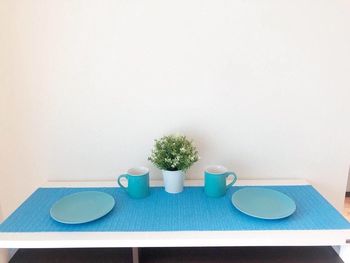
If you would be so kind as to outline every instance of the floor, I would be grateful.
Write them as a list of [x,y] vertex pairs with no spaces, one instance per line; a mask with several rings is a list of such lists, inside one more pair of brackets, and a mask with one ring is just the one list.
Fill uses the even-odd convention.
[[350,220],[350,196],[345,198],[345,202],[344,207],[343,214],[348,220],[349,222]]
[[[200,248],[144,248],[140,249],[140,262],[145,263],[232,263],[307,263],[343,263],[332,247],[235,247],[231,248],[227,247],[202,247]],[[119,248],[111,248],[95,249],[20,249],[9,263],[56,263],[74,263],[110,262],[125,263],[132,263],[131,249]]]

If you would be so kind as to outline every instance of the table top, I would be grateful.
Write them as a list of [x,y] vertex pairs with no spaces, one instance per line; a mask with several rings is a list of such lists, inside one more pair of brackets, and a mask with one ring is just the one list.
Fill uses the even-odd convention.
[[[63,247],[73,247],[77,246],[79,240],[90,238],[85,246],[155,246],[187,246],[194,246],[202,244],[207,245],[255,245],[263,245],[273,245],[284,236],[285,243],[292,244],[299,237],[299,245],[310,243],[319,245],[344,244],[349,236],[350,223],[333,207],[310,185],[290,182],[286,185],[266,182],[263,187],[280,191],[292,198],[296,202],[297,208],[295,213],[287,218],[276,220],[266,220],[250,217],[238,211],[231,203],[231,197],[234,192],[245,186],[235,186],[228,190],[224,197],[216,198],[210,198],[205,195],[202,187],[186,187],[182,193],[174,195],[166,193],[162,187],[152,187],[150,196],[143,199],[131,199],[123,189],[112,187],[64,187],[40,188],[31,195],[11,216],[0,225],[0,247]],[[106,216],[96,221],[78,225],[69,225],[56,222],[50,217],[49,210],[56,201],[69,194],[87,190],[93,190],[105,192],[111,194],[116,202],[115,208]],[[44,245],[43,240],[50,241]],[[247,185],[258,185],[251,182]],[[270,239],[266,239],[267,232]]]

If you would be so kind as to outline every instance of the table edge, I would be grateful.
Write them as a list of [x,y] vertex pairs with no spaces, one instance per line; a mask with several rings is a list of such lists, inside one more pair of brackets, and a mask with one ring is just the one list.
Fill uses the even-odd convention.
[[350,230],[346,229],[338,230],[269,230],[247,231],[173,231],[151,232],[59,232],[7,233],[0,233],[0,248],[57,248],[80,247],[185,247],[208,246],[310,246],[339,245],[345,245],[350,235]]

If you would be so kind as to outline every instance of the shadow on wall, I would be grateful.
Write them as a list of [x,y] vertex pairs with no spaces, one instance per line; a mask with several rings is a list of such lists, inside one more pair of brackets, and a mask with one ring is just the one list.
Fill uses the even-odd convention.
[[[234,149],[231,154],[223,158],[219,156],[221,156],[221,145],[218,145],[216,135],[210,136],[204,133],[199,130],[193,130],[193,127],[187,129],[181,130],[180,133],[186,135],[188,138],[193,140],[196,146],[199,153],[200,159],[197,163],[195,163],[192,171],[196,176],[196,178],[202,178],[204,170],[207,166],[212,165],[222,165],[229,169],[237,173],[241,170],[247,169],[250,164],[244,163],[236,158]],[[244,178],[244,174],[240,174],[238,175],[241,179]]]
[[200,158],[200,160],[193,165],[190,169],[188,173],[189,175],[190,173],[192,178],[201,178],[202,172],[201,168],[201,164],[206,162],[206,156],[203,156],[203,153],[205,153],[209,151],[210,146],[208,146],[208,144],[210,145],[210,139],[207,138],[204,134],[199,131],[192,128],[183,127],[175,130],[171,130],[161,136],[173,134],[185,135],[188,139],[193,140],[194,144],[196,147],[198,151]]
[[0,206],[0,222],[1,224],[4,219],[3,216],[4,216],[3,213],[1,206],[1,203]]
[[346,191],[345,195],[348,196],[349,194],[347,193],[350,193],[350,167],[349,165],[348,177]]
[[196,130],[191,127],[183,127],[175,131],[171,131],[163,135],[174,134],[178,134],[185,135],[189,139],[193,141],[199,153],[200,160],[193,165],[190,169],[188,173],[193,179],[203,179],[204,170],[207,166],[212,165],[222,165],[226,167],[230,170],[234,170],[236,173],[236,170],[240,164],[231,156],[223,159],[219,158],[221,149],[220,145],[217,145],[216,136],[208,136],[208,134],[204,133],[200,130]]

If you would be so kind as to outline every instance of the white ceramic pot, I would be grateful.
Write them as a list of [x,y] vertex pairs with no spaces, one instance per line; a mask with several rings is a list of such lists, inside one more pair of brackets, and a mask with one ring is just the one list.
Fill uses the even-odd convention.
[[184,179],[184,175],[186,174],[182,171],[172,171],[162,170],[165,189],[166,192],[176,194],[174,193],[179,193],[183,191]]

